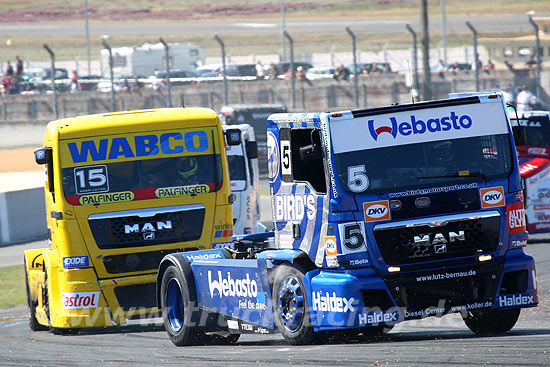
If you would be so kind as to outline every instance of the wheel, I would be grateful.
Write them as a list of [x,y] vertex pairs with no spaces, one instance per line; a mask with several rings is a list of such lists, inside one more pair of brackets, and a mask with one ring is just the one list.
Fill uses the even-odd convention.
[[172,342],[177,346],[181,346],[202,344],[207,339],[199,326],[200,314],[195,301],[191,301],[189,288],[186,280],[182,273],[174,266],[169,266],[164,273],[161,284],[161,303],[162,315],[165,328]]
[[[43,292],[43,302],[44,308],[48,321],[49,326],[48,329],[50,332],[56,335],[66,335],[75,333],[77,331],[74,329],[53,327],[51,324],[50,311],[49,302],[50,304],[49,292],[48,287],[49,287],[48,283],[48,279],[47,272],[45,271]],[[43,269],[45,269],[45,265],[43,265]]]
[[37,302],[32,300],[30,295],[30,291],[28,279],[28,274],[26,265],[25,261],[25,276],[26,290],[27,300],[29,312],[29,326],[32,331],[43,331],[48,330],[48,327],[42,325],[37,321],[36,316],[36,310]]
[[293,345],[310,344],[314,341],[314,333],[311,324],[308,306],[308,298],[303,280],[304,278],[304,272],[301,267],[297,266],[281,265],[276,270],[273,288],[273,297],[274,321],[275,325],[287,342]]
[[521,309],[502,310],[488,310],[468,311],[467,315],[463,318],[466,325],[470,330],[477,334],[501,334],[506,332],[513,328],[519,317]]

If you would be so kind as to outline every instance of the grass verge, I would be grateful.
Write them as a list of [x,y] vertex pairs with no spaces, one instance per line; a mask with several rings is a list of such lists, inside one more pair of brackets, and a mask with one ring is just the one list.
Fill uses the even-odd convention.
[[0,309],[12,307],[26,303],[25,278],[23,265],[14,265],[12,266],[0,267]]

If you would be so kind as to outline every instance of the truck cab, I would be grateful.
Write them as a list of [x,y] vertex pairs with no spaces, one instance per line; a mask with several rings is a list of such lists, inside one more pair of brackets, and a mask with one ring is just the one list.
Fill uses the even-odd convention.
[[158,312],[155,300],[155,283],[157,268],[162,258],[169,253],[203,249],[220,246],[231,241],[233,224],[229,175],[224,134],[218,117],[212,110],[200,108],[178,108],[119,112],[75,117],[50,122],[47,126],[43,146],[35,151],[36,162],[45,166],[45,193],[47,222],[50,234],[50,248],[25,251],[25,261],[28,301],[31,313],[31,328],[35,330],[48,329],[58,332],[87,327],[98,327],[124,324],[128,318],[155,316]]
[[269,249],[252,243],[246,252],[193,252],[186,255],[169,255],[160,263],[157,294],[168,334],[175,345],[189,345],[190,338],[212,330],[211,325],[189,325],[184,299],[203,312],[220,315],[229,334],[280,332],[290,344],[307,344],[341,332],[370,336],[383,333],[399,322],[460,312],[468,328],[479,334],[503,333],[514,327],[522,308],[537,306],[538,300],[534,258],[524,252],[527,241],[521,179],[511,126],[502,97],[498,93],[468,97],[331,113],[282,113],[269,116],[267,136],[269,178],[274,230],[274,247]]
[[521,175],[524,181],[524,193],[527,228],[530,233],[538,233],[550,231],[550,112],[546,111],[525,111],[518,116],[511,114],[512,125],[524,129],[525,143],[516,147],[518,152]]
[[234,125],[223,125],[224,133],[230,135],[235,132],[239,132],[240,136],[240,140],[239,144],[228,146],[227,153],[229,165],[231,188],[232,193],[236,195],[233,204],[233,222],[235,234],[247,234],[261,232],[266,232],[266,227],[260,221],[260,192],[257,143],[255,137],[254,130],[251,125],[245,124],[238,124]]

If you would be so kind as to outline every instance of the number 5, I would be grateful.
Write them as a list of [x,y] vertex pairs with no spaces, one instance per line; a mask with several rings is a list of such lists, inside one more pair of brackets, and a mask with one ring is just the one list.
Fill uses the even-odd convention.
[[369,180],[366,174],[366,170],[365,165],[358,165],[356,166],[352,166],[348,167],[348,187],[352,192],[357,193],[361,192],[365,190],[369,187]]

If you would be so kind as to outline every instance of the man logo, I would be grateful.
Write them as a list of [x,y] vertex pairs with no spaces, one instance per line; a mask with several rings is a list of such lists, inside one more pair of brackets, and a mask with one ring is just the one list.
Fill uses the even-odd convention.
[[389,201],[385,200],[384,201],[370,202],[363,203],[363,207],[365,222],[379,221],[383,220],[387,220],[391,219],[390,211],[389,206]]
[[494,187],[490,188],[480,189],[480,193],[482,208],[489,208],[503,206],[505,205],[503,186],[499,187]]

